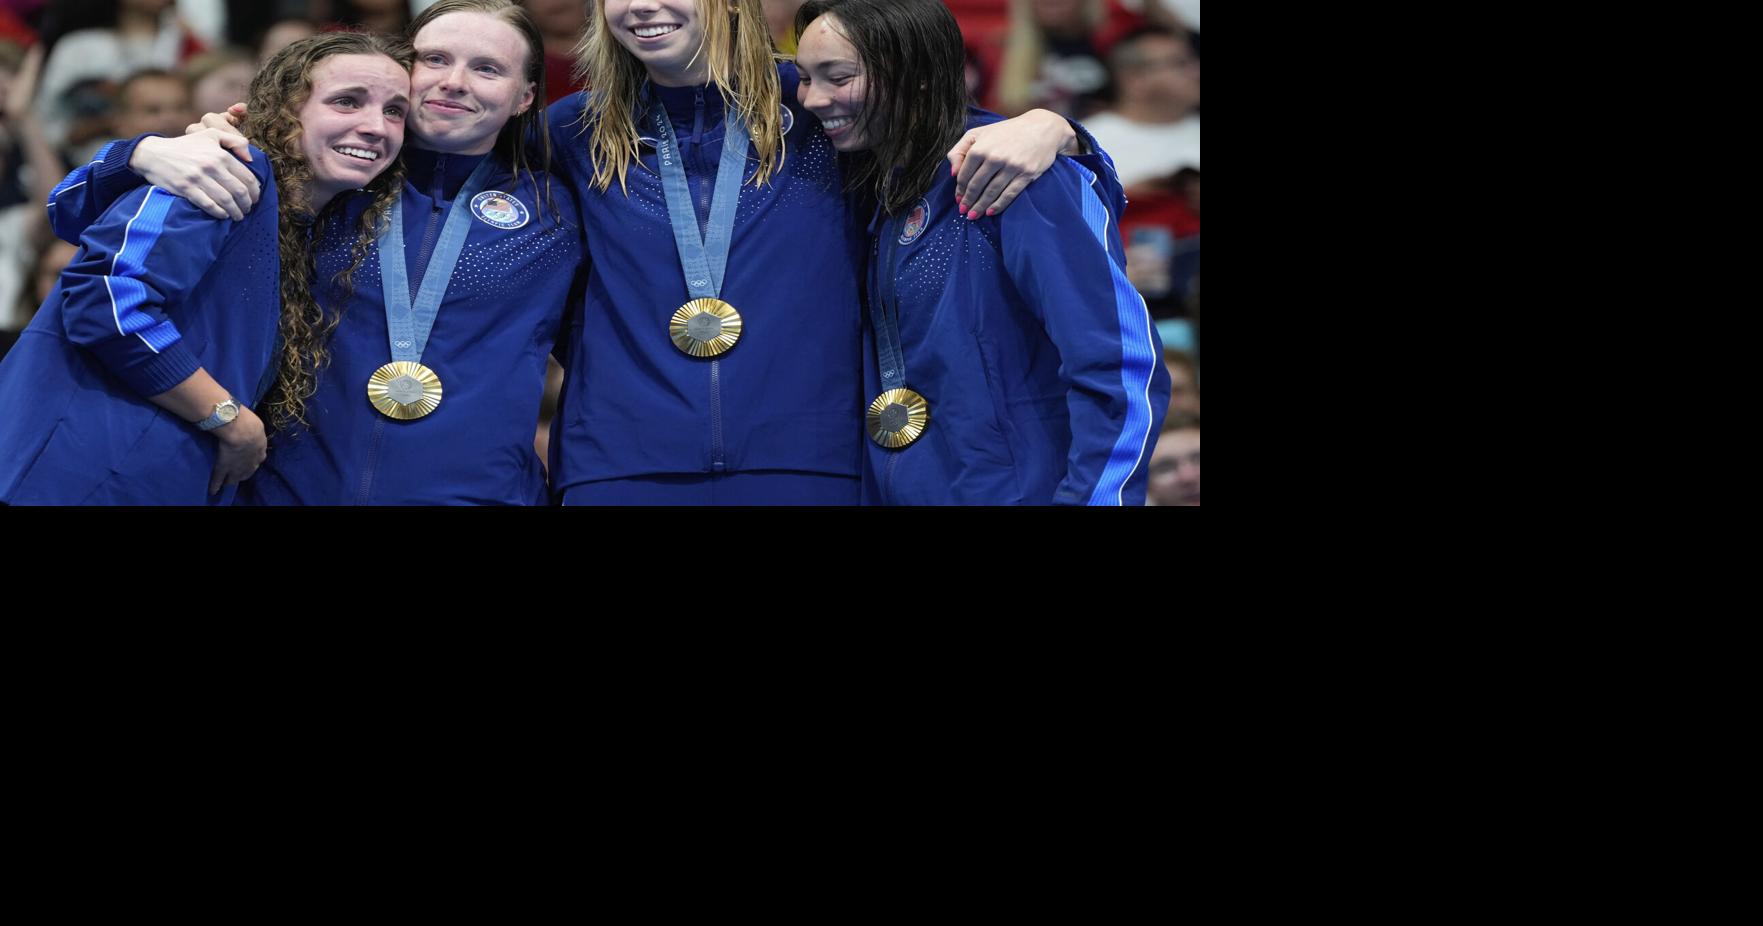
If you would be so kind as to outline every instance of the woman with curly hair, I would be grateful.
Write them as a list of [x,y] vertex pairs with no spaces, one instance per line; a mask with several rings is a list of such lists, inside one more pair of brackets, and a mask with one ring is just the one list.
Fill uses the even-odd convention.
[[[526,263],[580,264],[582,286],[570,292],[571,274],[555,271],[540,278],[461,262],[451,285],[474,294],[471,309],[455,312],[451,287],[435,337],[450,321],[483,325],[480,338],[435,342],[428,353],[465,371],[460,376],[435,366],[447,396],[432,418],[410,423],[377,423],[390,440],[423,427],[448,435],[447,444],[360,472],[346,501],[402,504],[504,500],[461,488],[482,485],[518,458],[512,444],[488,435],[528,428],[533,405],[505,404],[501,423],[440,430],[456,387],[485,381],[474,372],[501,365],[507,396],[530,394],[534,318],[556,318],[566,304],[571,326],[556,343],[568,374],[550,442],[552,495],[568,504],[855,504],[861,463],[860,227],[851,225],[834,147],[795,100],[796,71],[776,55],[759,0],[601,0],[579,49],[580,69],[595,90],[562,98],[547,111],[507,97],[493,79],[499,57],[472,49],[503,34],[504,11],[457,9],[501,0],[446,0],[429,7],[414,25],[412,154],[468,150],[456,147],[511,118],[502,134],[527,141],[541,166],[548,146],[558,182],[555,206],[537,206],[530,225],[512,203],[486,202],[511,239],[499,245]],[[982,130],[956,145],[963,157],[960,180],[974,217],[1003,207],[1070,142],[1073,127],[1049,112]],[[152,182],[187,191],[198,201],[250,200],[211,141],[199,135],[140,146],[136,164]],[[537,211],[579,225],[586,239],[512,240],[543,229]],[[249,494],[267,494],[297,443],[280,444]],[[207,167],[164,151],[206,149]],[[331,466],[355,453],[308,454]],[[362,316],[352,306],[340,336]]]
[[[410,77],[412,108],[403,156],[403,187],[394,216],[374,242],[352,297],[337,302],[342,318],[330,340],[330,363],[321,370],[303,420],[278,433],[262,470],[240,491],[239,503],[277,505],[533,505],[547,502],[545,474],[533,442],[550,352],[559,334],[584,246],[572,201],[552,196],[545,119],[543,37],[526,11],[508,0],[438,0],[410,24],[415,61]],[[118,146],[117,182],[139,182],[124,166],[133,158],[155,184],[173,189],[195,169],[163,154],[216,144],[201,133],[178,139],[147,139]],[[348,216],[338,216],[317,226],[318,267],[323,278],[350,257]],[[217,114],[214,133],[228,123]]]
[[[245,135],[251,140],[251,171],[264,192],[257,206],[241,221],[218,220],[156,187],[133,188],[94,216],[63,205],[93,200],[79,195],[109,150],[69,176],[50,197],[49,210],[58,232],[82,227],[81,249],[0,369],[0,502],[11,504],[225,504],[264,459],[268,443],[260,408],[273,427],[301,421],[335,320],[316,300],[312,225],[355,205],[353,258],[328,285],[347,288],[400,184],[395,171],[409,105],[408,48],[377,36],[337,33],[305,39],[279,52],[252,81]],[[365,187],[367,197],[342,195]]]

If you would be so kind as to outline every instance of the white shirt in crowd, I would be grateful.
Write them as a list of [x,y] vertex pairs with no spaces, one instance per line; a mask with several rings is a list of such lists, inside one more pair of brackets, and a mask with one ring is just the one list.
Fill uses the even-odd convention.
[[1193,115],[1174,123],[1152,124],[1134,122],[1114,112],[1103,112],[1084,120],[1083,124],[1113,160],[1122,185],[1128,188],[1166,178],[1184,167],[1200,168],[1200,118]]

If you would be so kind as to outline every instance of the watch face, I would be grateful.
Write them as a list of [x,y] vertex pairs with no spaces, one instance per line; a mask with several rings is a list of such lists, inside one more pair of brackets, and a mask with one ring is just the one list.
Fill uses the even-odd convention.
[[221,403],[217,408],[217,413],[223,422],[230,422],[236,419],[239,412],[239,408],[235,402]]

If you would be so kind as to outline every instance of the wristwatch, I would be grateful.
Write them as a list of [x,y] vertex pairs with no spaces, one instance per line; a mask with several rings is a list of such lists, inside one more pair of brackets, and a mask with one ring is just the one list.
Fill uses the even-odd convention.
[[213,413],[207,418],[197,423],[197,427],[204,432],[211,431],[232,422],[239,416],[240,406],[234,399],[230,398],[215,405]]

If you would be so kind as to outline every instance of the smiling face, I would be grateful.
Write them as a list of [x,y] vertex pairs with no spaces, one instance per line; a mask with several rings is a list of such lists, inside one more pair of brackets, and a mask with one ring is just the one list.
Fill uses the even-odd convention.
[[521,33],[499,17],[477,12],[458,12],[444,15],[425,25],[415,37],[416,63],[411,74],[411,87],[416,108],[411,126],[415,139],[426,148],[447,153],[482,154],[492,150],[504,124],[534,104],[534,83],[526,79],[529,48]]
[[825,14],[812,21],[799,39],[797,61],[801,82],[801,103],[820,120],[826,136],[840,152],[866,151],[871,145],[860,119],[864,109],[867,86],[863,65],[855,48],[844,36],[836,16]]
[[314,177],[307,193],[314,211],[342,192],[364,187],[388,167],[401,149],[408,107],[409,76],[398,63],[381,55],[349,54],[328,56],[311,67],[311,94],[300,109],[301,149]]
[[704,31],[698,0],[603,0],[603,13],[608,30],[616,40],[645,66],[652,81],[661,86],[697,86],[708,82],[708,61],[703,51]]

